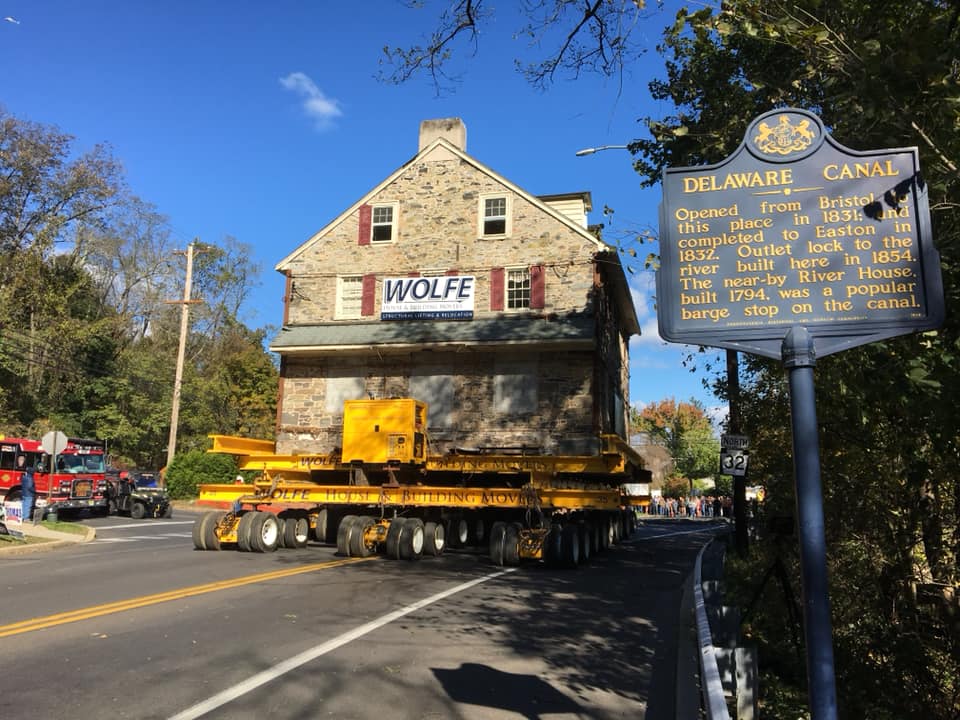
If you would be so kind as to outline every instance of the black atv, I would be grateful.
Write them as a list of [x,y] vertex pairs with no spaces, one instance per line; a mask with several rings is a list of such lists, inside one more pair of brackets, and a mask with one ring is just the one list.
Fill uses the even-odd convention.
[[144,473],[135,481],[129,477],[111,478],[108,483],[108,510],[110,515],[122,514],[127,515],[134,519],[141,519],[145,517],[160,518],[172,518],[172,507],[166,494],[165,489],[156,487],[156,481],[154,476]]

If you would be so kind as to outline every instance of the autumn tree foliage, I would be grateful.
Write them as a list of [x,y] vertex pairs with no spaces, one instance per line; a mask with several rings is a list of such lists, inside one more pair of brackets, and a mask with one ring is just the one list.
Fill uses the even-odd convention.
[[672,397],[645,405],[639,412],[635,411],[632,423],[634,430],[647,433],[651,439],[669,450],[674,463],[674,475],[687,480],[688,484],[687,492],[692,489],[694,480],[716,475],[719,455],[719,443],[714,434],[714,430],[702,404],[698,400],[677,401]]

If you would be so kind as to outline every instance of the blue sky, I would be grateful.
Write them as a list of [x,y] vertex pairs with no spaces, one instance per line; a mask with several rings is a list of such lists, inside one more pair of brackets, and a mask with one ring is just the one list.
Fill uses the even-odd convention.
[[[14,116],[59,127],[74,137],[78,152],[103,141],[124,165],[130,188],[168,217],[183,248],[193,237],[216,243],[228,235],[252,247],[263,279],[243,317],[250,326],[280,325],[283,285],[275,264],[415,154],[420,120],[459,116],[467,126],[467,153],[535,195],[590,190],[595,208],[589,221],[601,223],[604,204],[616,209],[610,232],[656,226],[659,189],[642,190],[626,150],[575,157],[578,148],[625,143],[643,134],[637,118],[669,111],[650,100],[646,82],[662,70],[662,60],[653,49],[672,12],[643,23],[651,51],[621,82],[587,74],[575,81],[560,76],[546,93],[535,90],[514,70],[514,58],[529,57],[526,41],[511,37],[520,24],[506,13],[483,35],[476,55],[464,54],[456,92],[438,97],[425,76],[396,87],[376,80],[383,46],[405,46],[420,41],[431,28],[440,2],[416,12],[398,0],[287,2],[138,1],[0,0],[0,26],[0,103]],[[639,265],[633,284],[643,335],[631,344],[631,401],[636,404],[672,397],[718,404],[680,363],[687,348],[659,340],[652,302],[654,277]],[[641,258],[656,245],[638,249]]]

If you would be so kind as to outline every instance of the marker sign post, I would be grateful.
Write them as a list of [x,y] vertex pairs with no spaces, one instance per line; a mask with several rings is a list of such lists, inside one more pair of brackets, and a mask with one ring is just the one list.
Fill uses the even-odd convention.
[[834,720],[837,716],[813,374],[815,358],[878,340],[938,327],[944,319],[944,302],[938,254],[932,242],[927,195],[916,147],[856,152],[832,140],[817,115],[798,109],[781,109],[761,115],[751,123],[741,146],[727,159],[715,165],[666,169],[663,178],[663,202],[660,209],[660,267],[657,276],[659,334],[668,341],[713,346],[781,359],[789,373],[810,705],[813,720]]

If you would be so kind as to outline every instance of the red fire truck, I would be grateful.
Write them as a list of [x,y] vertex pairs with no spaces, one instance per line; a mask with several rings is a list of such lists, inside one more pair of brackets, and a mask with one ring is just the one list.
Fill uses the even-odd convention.
[[107,513],[106,448],[105,442],[98,440],[68,438],[65,448],[53,459],[44,451],[39,441],[29,439],[0,436],[0,495],[12,501],[20,498],[23,471],[18,469],[17,457],[22,455],[26,458],[25,465],[35,468],[35,496],[34,507],[48,512],[52,510],[67,511],[86,509]]

